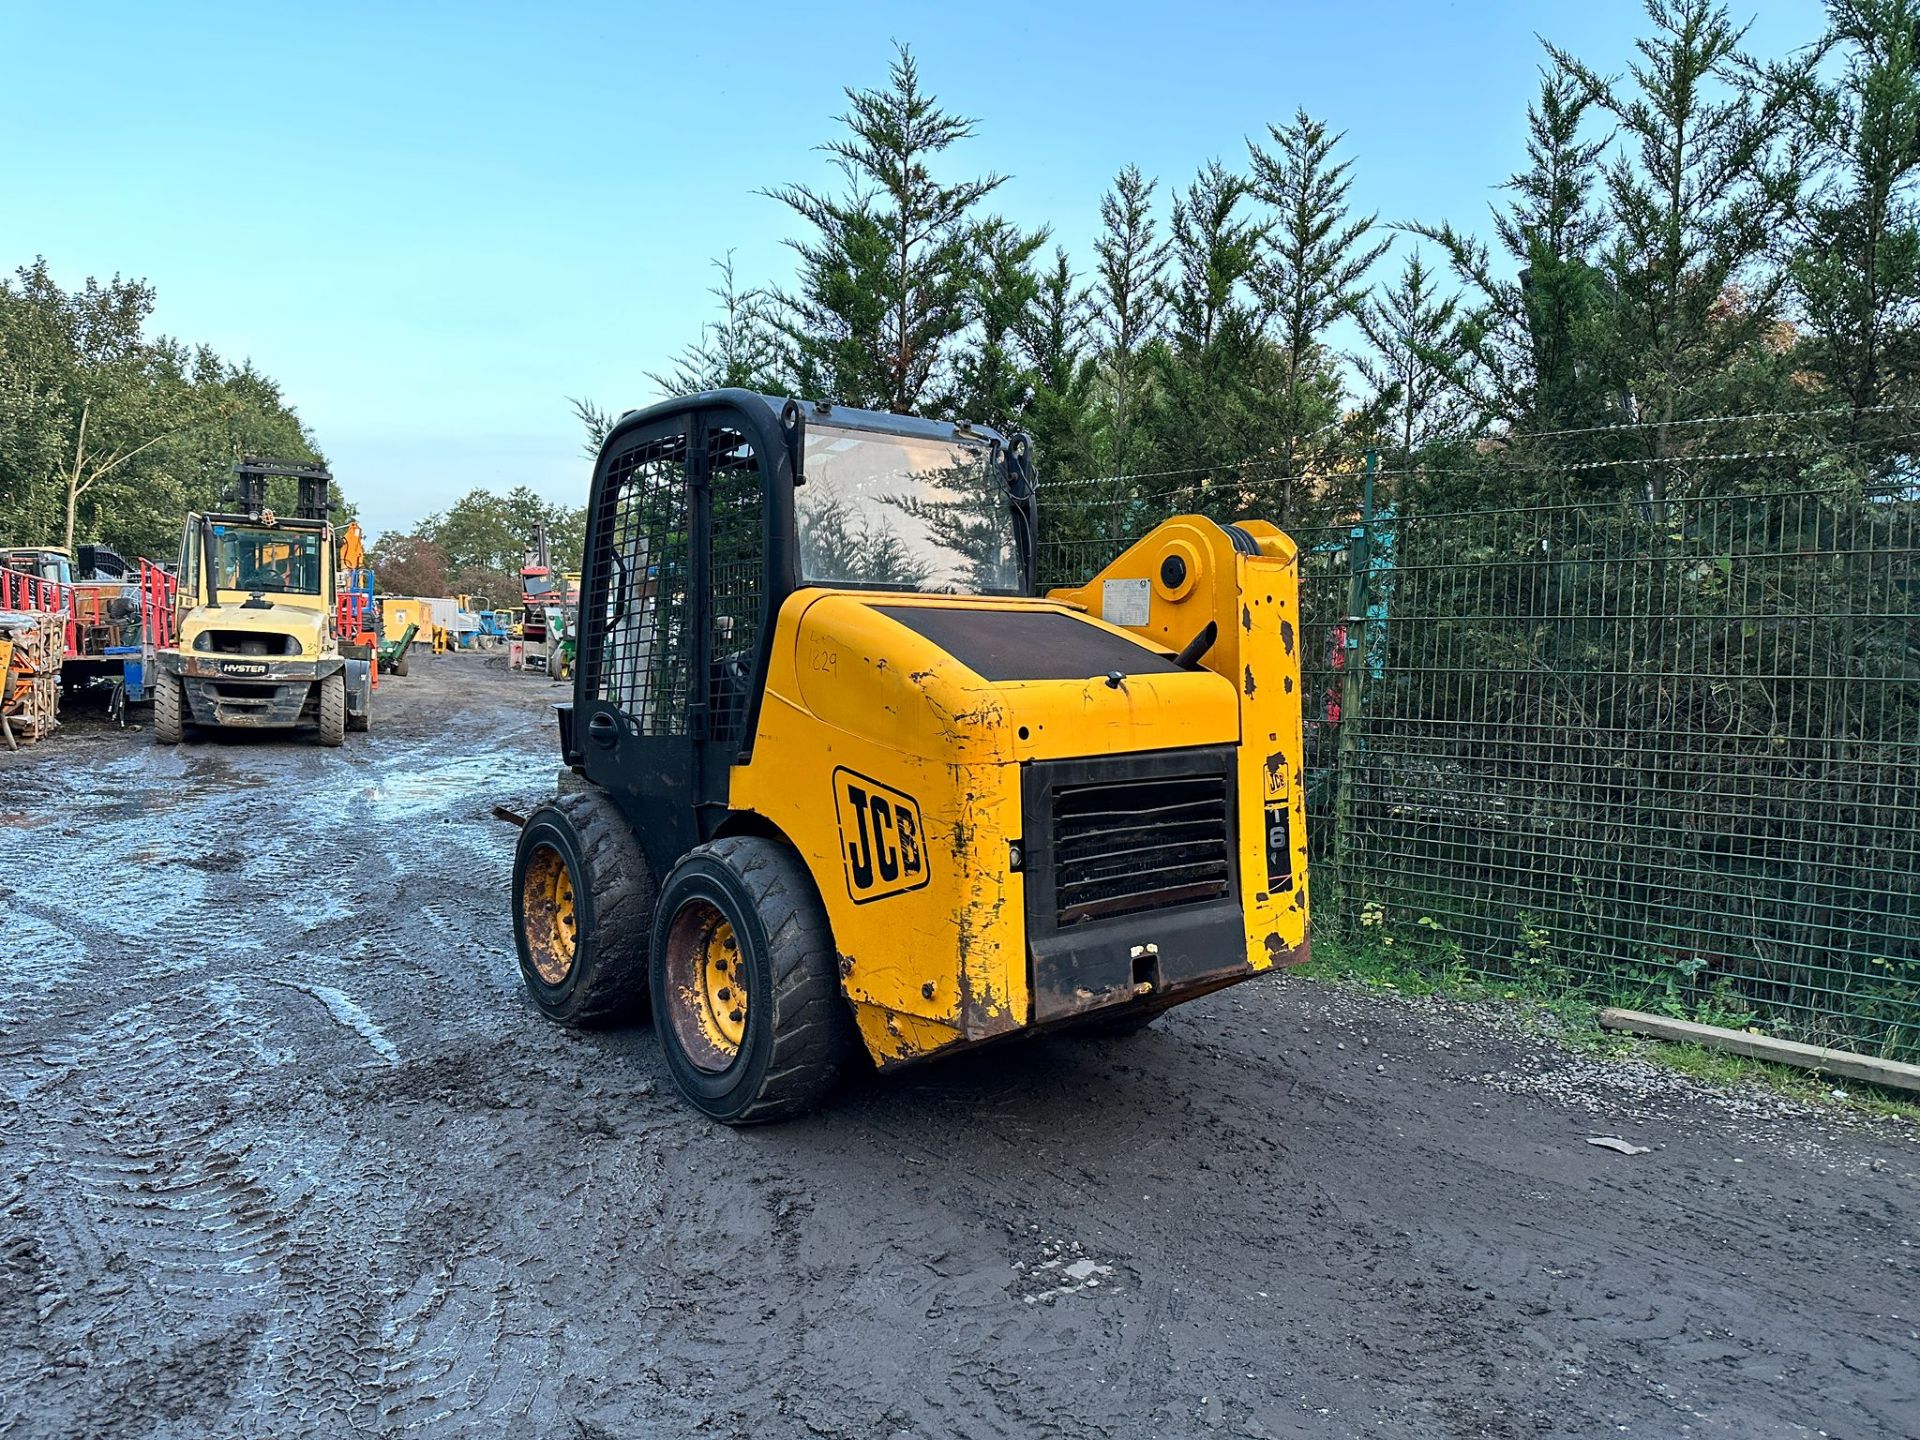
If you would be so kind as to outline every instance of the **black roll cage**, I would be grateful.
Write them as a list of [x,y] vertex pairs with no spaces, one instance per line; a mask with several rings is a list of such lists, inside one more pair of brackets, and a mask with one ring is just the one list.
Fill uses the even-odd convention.
[[[1022,433],[1008,439],[989,427],[924,419],[727,388],[677,398],[623,414],[605,435],[595,462],[588,501],[578,625],[582,653],[576,658],[573,703],[561,714],[562,745],[568,765],[583,765],[583,739],[572,720],[594,708],[601,667],[587,651],[600,643],[607,623],[606,606],[614,565],[595,563],[603,547],[611,547],[606,489],[610,471],[626,451],[671,422],[686,420],[690,488],[688,573],[691,611],[684,619],[692,644],[690,674],[705,678],[710,662],[713,596],[709,572],[711,540],[707,505],[692,502],[708,483],[706,440],[715,429],[734,429],[746,437],[758,460],[763,500],[762,606],[751,685],[737,745],[715,754],[707,687],[700,682],[689,695],[689,735],[694,751],[693,805],[699,812],[725,806],[728,768],[749,758],[772,656],[775,620],[787,598],[804,585],[799,570],[795,490],[805,483],[805,437],[809,418],[850,430],[987,446],[1003,467],[1025,594],[1034,593],[1036,573],[1035,489],[1030,440]],[[889,588],[836,583],[834,589]]]

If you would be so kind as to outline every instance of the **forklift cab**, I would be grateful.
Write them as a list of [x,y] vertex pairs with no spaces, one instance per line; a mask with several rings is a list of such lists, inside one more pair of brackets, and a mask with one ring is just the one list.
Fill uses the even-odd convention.
[[1032,595],[1034,588],[1034,487],[1027,440],[973,427],[721,389],[624,415],[604,443],[592,480],[579,611],[579,652],[572,705],[561,713],[566,762],[609,793],[628,815],[657,875],[710,835],[727,811],[729,768],[750,758],[777,617],[788,596],[811,586],[924,594]]

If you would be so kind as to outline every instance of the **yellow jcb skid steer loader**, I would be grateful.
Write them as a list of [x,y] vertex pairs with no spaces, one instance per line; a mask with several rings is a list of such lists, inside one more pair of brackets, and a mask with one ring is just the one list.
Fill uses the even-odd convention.
[[534,1005],[556,1021],[586,1025],[651,1012],[671,1073],[692,1104],[728,1124],[771,1120],[811,1108],[860,1049],[883,1069],[1041,1029],[1135,1029],[1169,1006],[1305,958],[1307,914],[1296,549],[1273,525],[1178,517],[1159,526],[1084,587],[1034,598],[1034,477],[1024,436],[728,390],[672,401],[622,417],[600,450],[590,498],[573,702],[562,709],[560,793],[526,819],[515,856],[511,898],[521,968]]

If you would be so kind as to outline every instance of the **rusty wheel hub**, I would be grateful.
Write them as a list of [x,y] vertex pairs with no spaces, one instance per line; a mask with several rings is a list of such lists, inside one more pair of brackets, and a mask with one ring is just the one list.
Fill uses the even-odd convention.
[[523,919],[530,957],[540,978],[550,986],[564,983],[574,964],[578,942],[578,923],[573,876],[566,859],[554,846],[543,844],[536,849],[526,868],[521,899]]
[[747,972],[734,927],[716,906],[705,900],[691,900],[680,909],[668,930],[665,962],[670,1024],[684,1054],[699,1068],[716,1074],[728,1068],[737,1057],[745,1039],[748,1008]]

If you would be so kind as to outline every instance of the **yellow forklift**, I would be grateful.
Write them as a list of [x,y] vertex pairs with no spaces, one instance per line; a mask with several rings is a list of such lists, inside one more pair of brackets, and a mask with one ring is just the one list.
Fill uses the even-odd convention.
[[1307,912],[1296,546],[1269,523],[1168,520],[1081,588],[1034,595],[1035,480],[1025,436],[728,390],[672,401],[623,416],[600,449],[590,493],[573,703],[560,707],[560,793],[525,819],[513,864],[512,907],[520,965],[532,1003],[553,1020],[580,1026],[651,1014],[671,1075],[694,1106],[728,1124],[773,1120],[815,1106],[848,1060],[862,1052],[883,1069],[1051,1028],[1135,1030],[1172,1005],[1305,959]]
[[[341,637],[339,620],[338,561],[329,513],[331,475],[322,468],[247,457],[234,466],[235,485],[222,512],[190,513],[183,530],[173,644],[155,651],[152,733],[157,744],[179,744],[194,728],[288,728],[311,723],[322,746],[339,746],[346,731],[369,728],[374,660],[371,646]],[[279,516],[267,505],[267,481],[275,475],[295,479],[298,499],[294,516]]]

